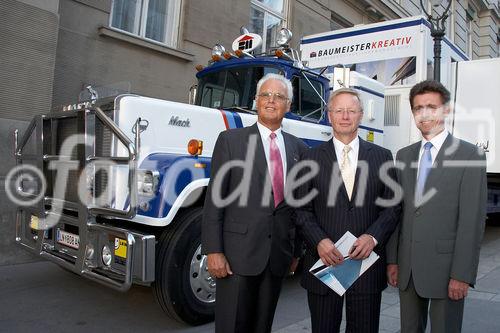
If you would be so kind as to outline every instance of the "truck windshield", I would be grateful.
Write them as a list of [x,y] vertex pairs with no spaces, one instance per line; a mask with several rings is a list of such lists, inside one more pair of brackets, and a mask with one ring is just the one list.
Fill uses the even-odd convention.
[[197,104],[203,106],[213,108],[223,108],[238,107],[250,110],[255,110],[254,100],[257,82],[265,75],[269,73],[283,74],[281,70],[274,67],[252,66],[246,67],[232,68],[210,73],[200,78],[198,83]]

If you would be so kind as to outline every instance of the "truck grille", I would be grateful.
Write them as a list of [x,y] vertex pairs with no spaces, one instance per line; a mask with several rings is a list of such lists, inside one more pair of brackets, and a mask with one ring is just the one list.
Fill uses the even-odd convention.
[[[84,134],[85,130],[85,121],[83,112],[78,112],[77,117],[57,118],[51,118],[44,125],[44,154],[53,155],[62,155],[61,150],[66,140],[75,134]],[[69,155],[71,160],[80,162],[76,170],[70,170],[68,176],[65,193],[63,200],[75,203],[79,203],[78,190],[78,181],[85,165],[85,145],[81,142]],[[101,157],[108,157],[112,155],[112,143],[113,137],[112,132],[96,119],[95,122],[95,155]],[[107,172],[98,172],[95,176],[94,196],[100,196],[107,187]],[[54,197],[54,192],[57,170],[51,170],[46,166],[45,171],[47,182],[47,196]],[[113,108],[108,108],[105,112],[107,116],[113,119]]]

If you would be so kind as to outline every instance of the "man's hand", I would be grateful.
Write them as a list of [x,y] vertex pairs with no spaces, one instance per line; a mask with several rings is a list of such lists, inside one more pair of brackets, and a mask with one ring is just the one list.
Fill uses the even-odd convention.
[[317,248],[318,254],[321,259],[325,265],[336,265],[342,263],[344,259],[342,254],[338,250],[330,239],[326,238],[318,242]]
[[292,260],[289,270],[289,275],[294,275],[295,272],[298,266],[299,262],[299,258],[295,258],[295,256]]
[[398,265],[396,264],[388,264],[387,267],[387,276],[388,282],[391,286],[396,287],[398,282]]
[[448,295],[450,299],[455,300],[460,300],[466,297],[468,292],[469,284],[464,282],[453,279],[450,279],[449,285],[448,288]]
[[220,278],[224,278],[228,275],[232,275],[233,273],[227,260],[223,253],[211,253],[207,255],[207,267],[209,272],[212,277]]
[[363,234],[354,242],[353,247],[349,255],[350,258],[353,259],[359,260],[368,258],[372,251],[375,246],[375,243],[371,235],[366,234]]

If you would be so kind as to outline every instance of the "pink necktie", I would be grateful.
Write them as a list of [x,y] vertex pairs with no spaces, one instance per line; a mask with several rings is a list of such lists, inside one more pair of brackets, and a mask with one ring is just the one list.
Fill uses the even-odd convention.
[[273,131],[270,135],[271,142],[270,143],[270,167],[271,171],[273,192],[275,207],[284,199],[284,187],[283,168],[281,155],[279,149],[277,145],[276,140],[277,135]]

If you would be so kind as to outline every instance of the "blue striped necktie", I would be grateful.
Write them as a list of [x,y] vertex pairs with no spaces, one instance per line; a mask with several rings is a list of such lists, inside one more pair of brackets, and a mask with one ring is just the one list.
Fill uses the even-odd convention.
[[416,200],[420,201],[424,193],[424,188],[426,180],[432,167],[432,158],[430,150],[433,146],[431,142],[424,143],[424,151],[421,158],[419,166],[417,182],[416,193]]

